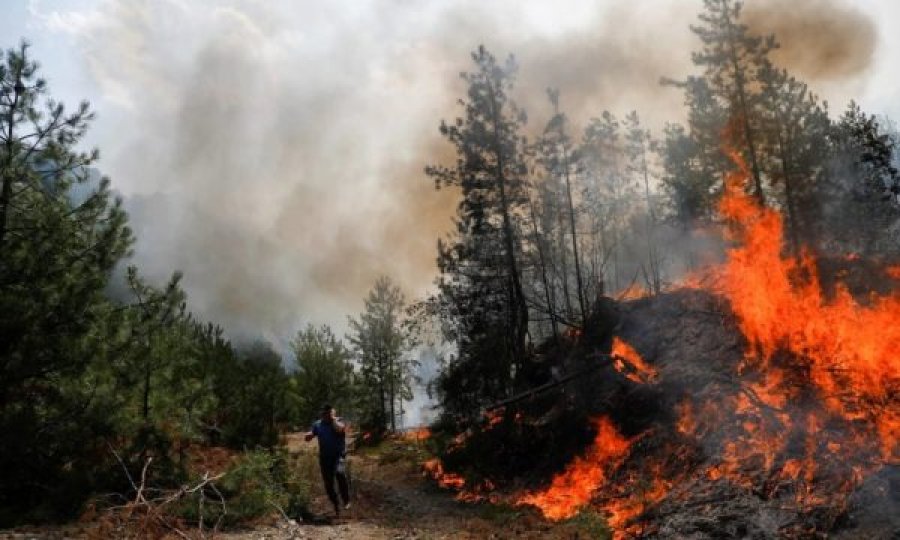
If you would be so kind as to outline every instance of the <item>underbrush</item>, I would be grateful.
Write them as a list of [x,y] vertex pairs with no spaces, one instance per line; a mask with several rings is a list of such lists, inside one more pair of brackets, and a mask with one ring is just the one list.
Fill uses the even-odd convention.
[[360,455],[368,456],[377,459],[380,464],[386,465],[396,463],[420,463],[431,456],[424,442],[420,441],[410,440],[401,436],[382,439],[377,445],[361,447],[357,452]]
[[309,518],[310,488],[318,472],[313,456],[304,454],[292,456],[283,450],[255,450],[242,453],[231,459],[226,469],[217,473],[192,471],[183,485],[173,488],[159,488],[145,485],[146,471],[152,463],[146,463],[140,479],[133,480],[134,489],[127,498],[117,497],[118,503],[108,499],[95,502],[97,523],[96,538],[160,538],[174,533],[179,536],[202,537],[225,528],[254,525],[275,518],[301,520]]

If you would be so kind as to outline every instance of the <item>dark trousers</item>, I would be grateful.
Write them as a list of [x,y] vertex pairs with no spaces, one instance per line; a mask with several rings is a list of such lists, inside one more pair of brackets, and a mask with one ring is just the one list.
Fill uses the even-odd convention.
[[346,504],[349,500],[349,486],[347,477],[345,473],[338,473],[337,468],[338,462],[340,458],[336,457],[333,458],[320,456],[320,468],[323,480],[328,497],[337,511],[340,503],[335,488],[335,480],[336,480],[340,491],[341,499]]

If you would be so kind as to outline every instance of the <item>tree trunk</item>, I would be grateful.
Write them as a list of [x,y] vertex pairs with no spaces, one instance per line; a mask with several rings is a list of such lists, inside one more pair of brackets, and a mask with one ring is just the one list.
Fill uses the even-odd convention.
[[387,426],[387,411],[385,402],[386,397],[384,360],[380,354],[378,360],[380,380],[378,385],[379,389],[379,402],[380,410],[379,427],[384,430]]
[[529,206],[533,231],[538,252],[541,271],[541,276],[544,289],[548,312],[551,322],[552,335],[555,339],[558,338],[558,330],[554,304],[546,269],[546,261],[543,248],[543,243],[537,227],[537,218],[533,203],[529,197]]
[[560,252],[560,271],[561,285],[564,298],[564,306],[567,319],[572,319],[572,315],[573,309],[571,303],[571,297],[568,284],[568,264],[566,251],[565,232],[565,226],[563,214],[558,207],[556,216],[557,220],[557,229],[558,233],[557,242]]
[[783,180],[785,188],[786,206],[788,217],[789,236],[791,241],[792,253],[796,256],[800,256],[800,245],[799,226],[797,212],[795,203],[788,159],[788,150],[786,146],[780,126],[777,126],[778,132],[778,142],[782,173]]
[[490,101],[493,127],[494,149],[497,162],[497,180],[499,189],[503,226],[504,243],[509,276],[510,297],[511,297],[510,321],[513,332],[512,341],[513,362],[520,367],[524,359],[524,344],[528,320],[527,307],[524,300],[517,262],[514,251],[515,245],[514,235],[506,187],[505,166],[500,129],[500,117],[493,88],[488,81],[489,97]]
[[582,328],[584,325],[586,314],[586,308],[584,296],[584,289],[580,265],[576,226],[575,213],[571,189],[570,172],[569,168],[568,153],[565,147],[563,147],[563,153],[565,172],[565,179],[567,196],[567,200],[574,261],[576,274],[576,284],[578,288],[578,298],[579,302]]
[[642,139],[641,144],[641,164],[645,188],[645,196],[647,207],[647,235],[648,265],[650,266],[651,280],[651,292],[658,295],[661,291],[661,279],[658,261],[656,260],[655,239],[655,218],[650,195],[649,184],[649,173],[646,158],[646,150],[644,146],[644,142]]
[[[20,95],[19,86],[17,83],[14,95],[7,117],[6,136],[6,150],[5,163],[0,172],[2,176],[2,188],[0,188],[0,254],[2,254],[5,240],[5,236],[8,228],[8,211],[12,197],[12,184],[15,176],[12,169],[13,161],[13,141],[15,118],[15,113],[18,106]],[[19,81],[18,74],[16,80]]]
[[394,359],[392,355],[388,363],[389,388],[390,402],[390,423],[392,432],[396,432],[396,424],[395,403],[396,399],[395,390],[395,382]]
[[750,113],[748,109],[745,84],[744,71],[739,62],[735,45],[735,39],[733,29],[733,24],[728,13],[727,1],[723,0],[722,5],[728,33],[730,57],[734,76],[739,108],[738,119],[741,123],[750,162],[754,185],[755,195],[763,207],[766,203],[761,181],[761,173],[755,146],[753,129],[750,124]]

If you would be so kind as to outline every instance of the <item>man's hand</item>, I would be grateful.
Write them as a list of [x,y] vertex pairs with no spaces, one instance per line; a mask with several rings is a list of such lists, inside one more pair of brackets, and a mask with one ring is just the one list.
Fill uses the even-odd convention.
[[309,432],[305,434],[304,438],[306,442],[308,442],[315,438],[315,434],[311,433],[313,432]]

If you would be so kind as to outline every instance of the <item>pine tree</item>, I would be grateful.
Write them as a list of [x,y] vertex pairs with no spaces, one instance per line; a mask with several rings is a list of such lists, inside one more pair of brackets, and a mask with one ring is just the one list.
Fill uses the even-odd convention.
[[656,238],[657,218],[656,204],[651,194],[650,181],[651,173],[648,159],[653,143],[650,132],[642,127],[637,111],[633,111],[625,118],[625,152],[628,159],[628,170],[636,179],[638,184],[643,186],[643,202],[645,206],[645,229],[644,234],[646,246],[646,263],[641,266],[647,288],[652,294],[659,294],[662,288],[661,257]]
[[665,128],[664,140],[658,147],[662,159],[664,174],[662,180],[664,187],[669,194],[670,206],[677,221],[685,228],[689,228],[701,222],[711,220],[714,215],[716,201],[724,186],[725,174],[733,165],[723,151],[723,133],[728,120],[728,110],[718,100],[706,80],[701,77],[690,77],[681,82],[664,79],[663,84],[676,86],[684,91],[686,106],[688,110],[688,128],[672,123]]
[[828,173],[820,190],[820,202],[823,212],[818,235],[825,247],[835,251],[853,252],[868,255],[887,249],[896,250],[900,244],[895,236],[898,217],[897,197],[900,174],[894,163],[895,143],[874,116],[865,113],[856,102],[851,102],[845,112],[833,126],[829,139],[831,150]]
[[[56,503],[74,488],[61,478],[82,478],[95,469],[81,460],[95,450],[96,432],[111,429],[99,388],[90,380],[82,382],[93,362],[111,362],[120,348],[128,345],[120,331],[124,315],[107,301],[104,292],[115,264],[130,251],[131,237],[119,201],[113,201],[105,178],[80,201],[71,196],[72,186],[88,184],[97,153],[75,150],[93,116],[85,102],[70,114],[62,105],[46,97],[47,85],[38,75],[38,65],[29,58],[27,44],[0,55],[0,429],[4,440],[0,453],[0,524],[23,516],[16,508],[38,511],[42,507],[58,507]],[[2,509],[13,509],[6,516]]]
[[460,101],[465,114],[451,123],[441,123],[440,131],[457,151],[457,162],[453,167],[431,166],[425,170],[438,186],[459,187],[462,196],[457,213],[455,234],[446,241],[439,242],[439,293],[433,307],[444,321],[445,337],[457,345],[458,353],[442,375],[446,410],[451,413],[474,414],[477,405],[506,395],[513,389],[516,372],[521,372],[525,362],[529,314],[522,284],[522,216],[526,214],[528,201],[525,154],[526,142],[521,132],[526,115],[509,99],[517,66],[511,57],[502,65],[481,46],[472,56],[476,70],[461,75],[468,86],[466,99]]
[[691,26],[691,30],[701,39],[702,48],[693,54],[693,62],[704,70],[703,77],[715,96],[728,107],[731,142],[747,157],[750,168],[754,193],[761,203],[765,203],[765,195],[763,187],[763,174],[760,151],[761,139],[759,121],[761,99],[757,87],[758,71],[767,64],[769,52],[777,46],[773,36],[759,37],[750,34],[746,25],[740,23],[742,3],[735,0],[704,0],[704,11],[698,16],[702,24]]
[[293,388],[299,399],[299,409],[298,416],[302,421],[307,422],[316,417],[322,405],[328,403],[334,405],[342,416],[355,407],[353,389],[355,374],[351,360],[351,353],[327,325],[318,327],[311,324],[299,331],[291,344],[295,355],[297,371],[292,378]]
[[389,278],[383,276],[378,279],[366,299],[364,311],[356,319],[350,318],[351,334],[349,338],[360,366],[360,386],[357,391],[361,402],[358,407],[361,417],[361,427],[379,432],[389,429],[396,432],[402,402],[411,399],[412,368],[415,362],[405,354],[410,344],[404,325],[403,317],[405,302],[402,292]]
[[819,201],[816,195],[820,181],[826,172],[829,151],[828,138],[832,126],[826,109],[808,89],[806,84],[789,75],[786,71],[767,64],[759,72],[763,109],[762,124],[767,160],[767,169],[773,185],[779,187],[782,198],[781,205],[786,214],[788,236],[794,253],[799,254],[802,245],[815,245],[813,224],[818,220]]
[[[627,157],[619,120],[610,112],[604,111],[599,118],[592,118],[585,130],[579,149],[583,171],[583,197],[591,223],[591,282],[612,283],[611,290],[618,290],[628,285],[632,276],[626,276],[623,258],[625,238],[630,228],[630,220],[637,193],[637,184],[627,170]],[[611,279],[605,279],[606,268],[611,265]]]
[[[579,308],[577,320],[578,324],[583,326],[587,311],[584,282],[579,251],[578,214],[573,193],[575,189],[575,177],[579,171],[579,159],[568,131],[568,120],[565,114],[559,111],[559,90],[548,89],[548,95],[555,111],[545,128],[539,143],[539,160],[549,176],[549,181],[559,186],[559,193],[555,201],[559,209],[557,216],[562,219],[559,225],[559,249],[562,262],[562,267],[565,271],[566,250],[570,247],[575,280],[575,296]],[[563,275],[563,287],[566,301],[567,313],[570,320],[574,320],[569,302],[568,276]]]
[[668,212],[685,231],[712,218],[716,191],[715,186],[717,178],[707,174],[696,164],[703,161],[700,146],[681,124],[669,124],[664,128],[663,139],[659,147],[663,168],[661,181],[668,203]]

